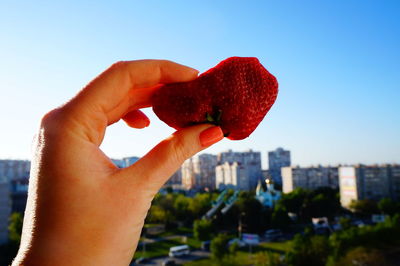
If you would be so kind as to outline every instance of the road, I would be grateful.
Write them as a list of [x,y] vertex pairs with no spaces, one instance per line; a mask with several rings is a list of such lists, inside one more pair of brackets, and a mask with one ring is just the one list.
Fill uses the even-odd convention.
[[[193,250],[195,251],[191,251],[190,255],[184,256],[177,258],[173,258],[176,264],[181,265],[187,262],[204,258],[206,258],[210,257],[210,252],[201,250]],[[170,257],[166,256],[164,257],[159,257],[154,259],[150,259],[150,261],[144,264],[135,264],[138,265],[162,265],[162,262],[166,259]]]

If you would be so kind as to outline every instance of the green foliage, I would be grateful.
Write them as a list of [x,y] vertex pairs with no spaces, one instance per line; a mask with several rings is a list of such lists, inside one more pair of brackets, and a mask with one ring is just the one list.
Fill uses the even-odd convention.
[[22,229],[23,223],[23,216],[21,213],[15,212],[16,213],[12,213],[9,219],[9,224],[8,228],[9,232],[9,237],[10,241],[18,245],[19,245],[21,238]]
[[259,266],[278,266],[283,264],[280,262],[279,255],[275,254],[271,252],[259,252],[254,255],[254,265]]
[[388,266],[390,265],[386,259],[385,256],[382,251],[375,249],[369,249],[362,247],[358,247],[356,248],[351,250],[341,259],[336,263],[335,262],[335,266],[361,265],[366,266],[377,266],[375,265],[384,266]]
[[184,221],[188,219],[192,216],[190,211],[189,210],[190,203],[194,200],[181,194],[179,194],[175,199],[173,204],[174,208],[174,212],[175,216],[178,221]]
[[[259,201],[255,198],[253,193],[247,192],[241,192],[237,201],[235,204],[238,212],[237,216],[241,215],[242,226],[244,232],[255,233],[261,233],[263,229],[263,226],[261,218],[263,214],[263,207]],[[255,219],[256,216],[259,219]]]
[[351,220],[350,218],[342,217],[339,219],[339,223],[341,227],[341,230],[346,230],[350,228],[351,226],[352,228]]
[[231,255],[235,255],[239,249],[240,248],[238,243],[236,242],[235,242],[229,246],[229,252]]
[[202,219],[200,220],[196,220],[194,221],[193,230],[194,237],[198,240],[204,241],[209,240],[210,240],[212,235],[213,229],[212,222],[208,220]]
[[194,197],[192,201],[190,201],[189,209],[194,217],[198,219],[202,216],[211,208],[212,196],[210,193],[197,193]]
[[228,253],[228,243],[229,239],[227,235],[223,234],[220,234],[211,241],[210,250],[213,258],[217,260],[222,260]]
[[364,199],[364,200],[353,201],[351,202],[349,207],[357,214],[363,216],[371,216],[369,215],[375,214],[379,212],[378,207],[376,202],[368,199]]
[[303,204],[309,193],[307,190],[300,188],[296,188],[296,189],[289,193],[283,195],[278,204],[282,205],[288,212],[297,213],[299,216],[302,210]]
[[378,207],[381,212],[388,215],[392,215],[396,213],[396,212],[400,212],[399,205],[399,204],[388,198],[382,198],[378,203]]
[[279,228],[283,230],[287,229],[290,224],[291,224],[291,220],[287,213],[286,209],[284,207],[278,206],[274,209],[271,219],[271,224],[273,228]]
[[369,248],[392,247],[400,246],[400,216],[398,214],[390,218],[386,219],[387,220],[374,226],[354,227],[334,233],[330,238],[330,244],[332,248],[332,253],[333,260],[337,261],[341,257],[342,257],[350,250],[356,247],[361,246]]
[[312,217],[326,217],[331,218],[337,213],[341,210],[339,195],[338,191],[328,187],[324,187],[312,191],[298,188],[291,192],[283,195],[277,204],[277,208],[284,208],[288,212],[296,213],[300,220],[304,222],[308,222]]
[[286,262],[290,265],[303,266],[321,266],[325,265],[327,259],[330,252],[330,248],[328,238],[324,236],[312,236],[308,234],[300,235],[302,234],[297,234],[294,238],[292,244],[292,248],[287,254],[286,258]]

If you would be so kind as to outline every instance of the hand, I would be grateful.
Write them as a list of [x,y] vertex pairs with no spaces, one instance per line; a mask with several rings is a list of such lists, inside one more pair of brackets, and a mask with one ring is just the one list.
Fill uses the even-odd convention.
[[28,196],[27,208],[25,213],[21,246],[13,265],[129,265],[137,245],[143,224],[153,198],[161,187],[186,159],[223,138],[221,128],[206,124],[200,125],[180,130],[161,142],[135,164],[125,169],[118,169],[99,148],[107,126],[122,119],[131,127],[142,128],[149,124],[149,120],[139,109],[151,106],[151,97],[159,84],[188,81],[196,78],[198,71],[169,61],[149,60],[116,63],[89,84],[65,105],[50,112],[43,117],[35,142]]

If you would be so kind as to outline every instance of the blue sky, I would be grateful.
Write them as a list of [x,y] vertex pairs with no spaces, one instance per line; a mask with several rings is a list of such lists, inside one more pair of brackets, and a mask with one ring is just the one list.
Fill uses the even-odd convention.
[[[170,59],[204,71],[230,56],[255,56],[278,78],[280,89],[277,102],[252,136],[242,141],[224,140],[206,151],[214,153],[228,149],[239,150],[252,149],[261,151],[266,166],[266,152],[280,146],[292,150],[292,162],[299,165],[350,163],[400,163],[400,5],[398,1],[198,1],[193,4],[187,1],[91,1],[84,3],[80,1],[1,1],[0,6],[0,91],[0,120],[2,124],[0,135],[0,158],[29,158],[31,140],[41,116],[47,111],[65,102],[84,85],[115,61],[148,58]],[[135,155],[140,156],[173,131],[154,116],[150,109],[145,109],[153,123],[145,130],[131,130],[121,122],[109,128],[102,149],[111,157]]]

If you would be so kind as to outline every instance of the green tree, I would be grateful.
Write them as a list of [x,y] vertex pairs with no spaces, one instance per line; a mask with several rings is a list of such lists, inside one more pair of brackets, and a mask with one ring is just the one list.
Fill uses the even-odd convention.
[[9,224],[8,228],[9,232],[9,240],[19,245],[21,238],[22,229],[23,221],[23,216],[21,213],[15,212],[16,213],[12,213],[9,219]]
[[173,212],[175,213],[175,216],[178,221],[184,221],[191,220],[192,214],[190,210],[189,209],[190,203],[194,200],[181,194],[179,194],[175,199],[173,204],[174,208]]
[[378,213],[378,207],[376,202],[368,199],[366,199],[364,200],[352,201],[349,206],[356,214],[364,216],[370,216],[370,215]]
[[301,188],[296,188],[296,189],[289,193],[283,195],[278,204],[279,205],[283,206],[288,212],[296,213],[299,217],[301,214],[303,205],[309,193],[310,192],[306,190]]
[[193,230],[194,237],[199,240],[202,241],[210,240],[212,235],[213,229],[212,222],[208,220],[204,219],[200,219],[202,220],[196,220],[194,221]]
[[254,265],[259,266],[277,266],[284,265],[280,262],[279,255],[275,254],[271,252],[259,252],[254,255]]
[[399,211],[398,208],[398,203],[397,203],[392,200],[388,198],[382,198],[378,203],[378,207],[381,212],[388,215],[392,215]]
[[271,223],[272,227],[277,228],[283,229],[283,230],[287,229],[290,224],[291,224],[291,220],[285,208],[281,206],[276,206],[272,214],[271,221]]
[[214,259],[221,260],[228,254],[228,243],[229,239],[227,235],[223,234],[219,234],[218,236],[214,238],[211,242],[210,248],[212,256]]
[[[236,217],[241,216],[242,227],[244,232],[255,233],[261,233],[263,229],[263,221],[260,219],[263,215],[263,207],[261,203],[255,198],[253,193],[245,192],[241,192],[237,201],[235,204],[237,207],[237,212]],[[236,221],[234,220],[231,222],[236,223]],[[254,218],[257,217],[258,219]]]
[[292,244],[291,250],[287,253],[286,260],[288,265],[301,266],[324,266],[330,253],[330,248],[328,239],[324,236],[313,236],[307,233],[303,235],[297,234],[294,238]]
[[235,255],[239,249],[240,248],[238,243],[236,242],[232,243],[229,247],[229,254],[231,255]]
[[352,226],[351,224],[351,220],[350,218],[342,217],[339,220],[339,225],[340,225],[342,230],[346,230],[350,228]]
[[384,266],[388,266],[390,265],[388,261],[386,260],[385,256],[380,250],[374,249],[370,249],[363,247],[358,247],[356,248],[351,250],[341,259],[334,265],[337,266],[359,265],[368,266],[377,266],[375,265]]
[[192,213],[194,218],[199,219],[211,208],[212,196],[210,193],[197,193],[194,197],[192,201],[190,201],[189,209]]

